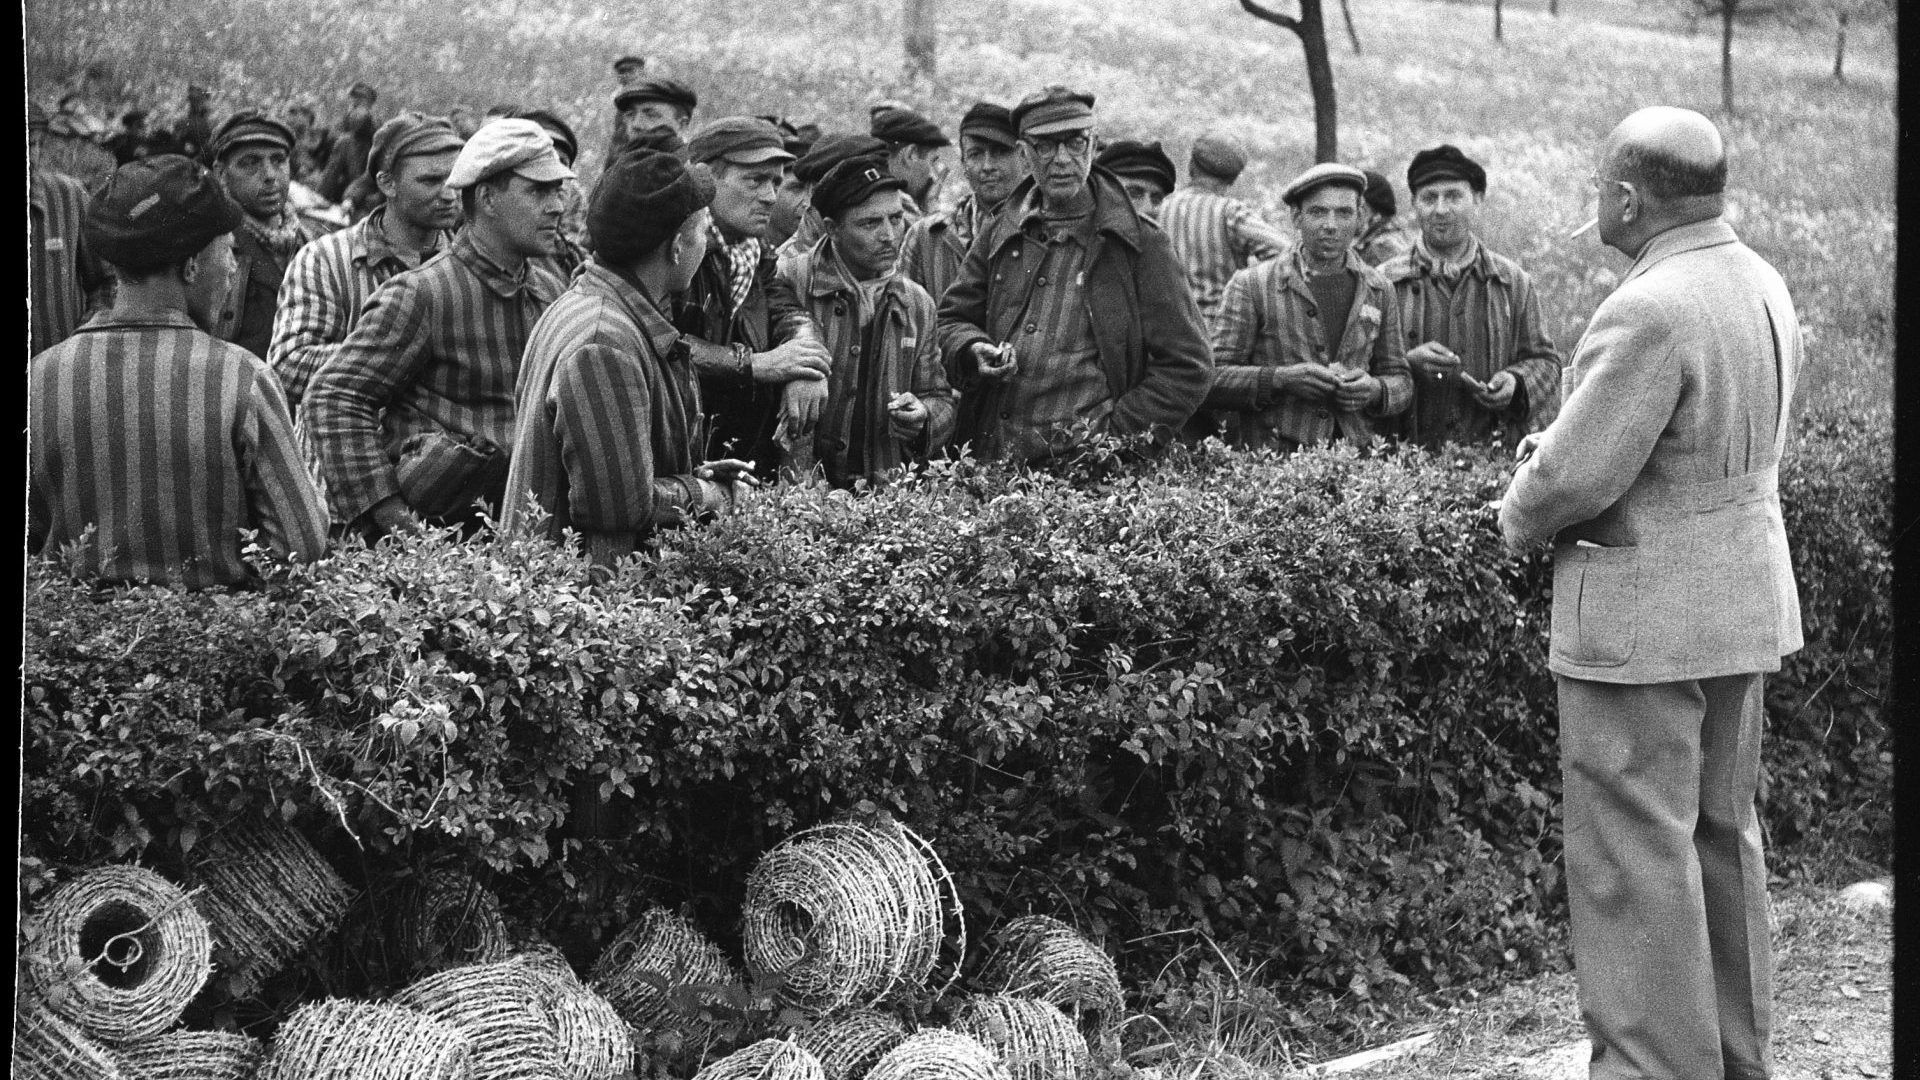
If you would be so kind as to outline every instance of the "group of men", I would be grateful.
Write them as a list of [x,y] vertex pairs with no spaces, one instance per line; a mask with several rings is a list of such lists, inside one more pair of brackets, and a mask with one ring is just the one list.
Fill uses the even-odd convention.
[[[601,567],[633,554],[655,531],[729,510],[746,488],[814,470],[852,487],[952,447],[1024,463],[1070,452],[1089,433],[1173,438],[1217,433],[1236,446],[1288,449],[1331,441],[1506,442],[1522,457],[1499,517],[1510,543],[1556,542],[1551,666],[1559,678],[1575,956],[1599,1077],[1766,1077],[1770,1002],[1764,866],[1754,812],[1761,676],[1801,643],[1776,486],[1801,344],[1786,288],[1721,219],[1726,153],[1713,124],[1686,110],[1643,109],[1615,129],[1594,176],[1601,240],[1637,260],[1585,333],[1565,378],[1526,271],[1478,239],[1487,171],[1451,144],[1414,153],[1405,176],[1418,234],[1392,235],[1393,186],[1344,163],[1315,164],[1284,188],[1295,234],[1287,237],[1228,194],[1247,153],[1217,133],[1195,140],[1186,187],[1157,143],[1098,142],[1094,96],[1050,85],[1009,108],[981,101],[956,126],[964,195],[939,206],[940,126],[896,102],[875,110],[867,133],[811,133],[775,118],[732,115],[696,125],[694,92],[629,65],[616,98],[622,135],[590,196],[569,196],[577,142],[552,114],[500,116],[467,133],[440,117],[404,112],[372,131],[358,183],[379,193],[378,206],[344,230],[317,230],[286,198],[299,136],[271,115],[242,110],[211,132],[208,168],[180,154],[144,155],[119,166],[96,193],[36,166],[31,175],[30,550],[65,550],[80,574],[207,587],[248,581],[239,534],[256,529],[281,556],[313,561],[345,530],[377,536],[435,524],[570,534]],[[114,285],[103,309],[81,321],[106,268]]]

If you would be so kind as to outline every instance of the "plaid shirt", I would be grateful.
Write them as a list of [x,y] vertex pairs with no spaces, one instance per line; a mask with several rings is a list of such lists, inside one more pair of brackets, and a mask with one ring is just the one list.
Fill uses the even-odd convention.
[[514,433],[514,389],[524,348],[535,322],[561,290],[558,282],[531,263],[515,276],[489,261],[464,230],[449,250],[387,281],[372,295],[351,333],[312,376],[301,423],[316,452],[336,522],[351,523],[387,497],[400,494],[414,509],[430,517],[456,512],[470,496],[497,500],[504,486],[507,453]]
[[84,247],[80,226],[90,200],[83,185],[72,177],[35,168],[31,169],[29,184],[29,358],[69,337],[87,314],[90,295],[108,286],[109,280],[101,263]]
[[[390,244],[382,227],[387,208],[381,207],[357,224],[308,243],[296,253],[283,280],[267,358],[285,390],[290,407],[297,411],[313,375],[346,339],[364,305],[381,284],[401,272],[418,267],[424,260],[422,253],[403,251]],[[435,253],[449,245],[452,237],[444,233],[436,238]]]
[[[1412,382],[1403,349],[1398,306],[1388,279],[1348,250],[1346,268],[1360,278],[1335,355],[1329,358],[1318,310],[1301,253],[1261,263],[1235,275],[1228,284],[1213,325],[1212,344],[1216,377],[1205,407],[1234,411],[1227,419],[1229,441],[1241,446],[1292,446],[1324,442],[1338,436],[1362,444],[1374,441],[1376,419],[1404,413],[1412,401]],[[1276,367],[1310,362],[1337,369],[1365,371],[1380,381],[1383,392],[1372,404],[1358,411],[1339,410],[1330,402],[1307,402],[1279,390]]]
[[240,532],[257,528],[278,553],[310,562],[325,553],[327,520],[324,506],[299,456],[280,387],[264,364],[241,348],[217,340],[178,316],[140,323],[97,320],[31,362],[29,381],[29,550],[59,549],[96,530],[78,564],[80,571],[114,581],[153,581],[196,587],[239,584],[251,576],[241,559]]
[[699,507],[702,489],[695,479],[700,403],[698,385],[679,334],[660,307],[632,282],[596,260],[584,265],[572,285],[543,313],[528,342],[517,388],[518,415],[502,521],[508,529],[529,529],[530,495],[549,516],[544,534],[557,541],[568,527],[589,538],[606,536],[628,551],[637,539],[664,525],[677,524]]
[[1243,202],[1223,195],[1190,187],[1176,190],[1161,205],[1158,224],[1167,234],[1175,253],[1186,270],[1190,287],[1203,316],[1212,318],[1228,281],[1235,273],[1252,262],[1285,256],[1292,248],[1291,239],[1261,219]]
[[1516,376],[1518,388],[1511,403],[1497,414],[1480,406],[1465,383],[1440,381],[1415,371],[1413,407],[1404,418],[1406,437],[1430,449],[1447,442],[1474,443],[1496,438],[1512,446],[1527,432],[1542,430],[1559,409],[1562,360],[1544,329],[1537,296],[1529,276],[1517,263],[1486,248],[1478,239],[1456,265],[1442,265],[1420,240],[1407,252],[1379,267],[1393,285],[1401,311],[1407,349],[1435,340],[1459,355],[1464,372],[1483,382],[1502,369]]

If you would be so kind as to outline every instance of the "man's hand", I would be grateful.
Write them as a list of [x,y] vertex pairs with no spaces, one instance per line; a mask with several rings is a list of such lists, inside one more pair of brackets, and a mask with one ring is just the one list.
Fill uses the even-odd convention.
[[1543,437],[1544,433],[1536,432],[1524,435],[1519,442],[1515,451],[1515,457],[1516,463],[1523,463],[1532,457]]
[[895,395],[888,403],[888,409],[892,434],[897,438],[910,439],[916,437],[925,429],[929,416],[928,407],[912,393],[903,392]]
[[780,415],[782,423],[791,435],[801,437],[810,434],[818,423],[828,392],[828,384],[823,378],[815,377],[787,382],[783,388]]
[[1332,400],[1341,386],[1340,376],[1330,368],[1316,363],[1302,363],[1277,367],[1278,389],[1281,393],[1311,403],[1324,403]]
[[752,474],[754,462],[737,459],[719,459],[701,464],[693,472],[702,490],[701,512],[727,513],[732,511],[744,491],[759,487],[759,482]]
[[1379,394],[1381,385],[1378,379],[1364,372],[1348,371],[1334,393],[1334,400],[1337,407],[1343,411],[1357,411],[1370,406]]
[[984,342],[976,342],[971,349],[981,378],[997,380],[1012,378],[1018,372],[1018,362],[1013,347],[1009,344],[994,345]]
[[754,354],[752,360],[752,375],[755,382],[770,384],[825,380],[831,366],[831,355],[812,333],[801,333],[786,343],[766,352]]
[[1430,341],[1417,346],[1406,353],[1406,359],[1413,368],[1432,379],[1445,381],[1460,369],[1462,363],[1458,355],[1439,342]]
[[1486,383],[1473,389],[1473,396],[1477,403],[1488,410],[1497,412],[1505,410],[1513,401],[1519,381],[1511,372],[1503,370],[1494,374]]
[[396,534],[405,535],[419,532],[423,527],[423,523],[401,496],[396,494],[383,499],[367,512],[367,516],[377,537]]

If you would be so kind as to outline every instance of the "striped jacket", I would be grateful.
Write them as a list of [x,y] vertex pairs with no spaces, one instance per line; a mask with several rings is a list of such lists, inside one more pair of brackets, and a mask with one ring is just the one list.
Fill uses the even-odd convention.
[[470,232],[462,232],[451,248],[412,270],[395,276],[375,291],[348,337],[312,376],[301,422],[317,456],[335,521],[350,524],[387,497],[399,495],[417,512],[432,519],[460,512],[477,498],[496,503],[503,489],[514,426],[514,391],[523,349],[537,319],[562,289],[557,281],[531,264],[511,275],[475,249]]
[[87,249],[81,237],[81,224],[90,200],[82,183],[73,177],[32,168],[29,183],[29,293],[30,305],[29,356],[37,355],[68,337],[87,315],[90,295],[110,285],[104,267]]
[[502,520],[505,528],[524,532],[532,527],[533,502],[548,515],[541,529],[556,541],[567,528],[580,533],[594,551],[630,552],[637,540],[660,527],[681,524],[701,503],[701,487],[692,474],[697,463],[700,402],[698,386],[679,330],[635,282],[594,259],[584,264],[571,286],[543,314],[529,339],[517,386],[517,417]]
[[[1228,442],[1245,447],[1306,445],[1341,437],[1363,445],[1375,440],[1375,419],[1399,415],[1409,407],[1413,393],[1395,294],[1386,277],[1349,249],[1346,268],[1360,276],[1336,355],[1328,358],[1317,307],[1300,253],[1256,265],[1235,275],[1228,285],[1212,326],[1215,381],[1205,407],[1233,411],[1225,418]],[[1309,402],[1281,393],[1274,370],[1280,366],[1312,362],[1334,368],[1365,371],[1380,381],[1385,391],[1373,405],[1359,411],[1338,410],[1332,403]]]
[[262,361],[238,347],[218,340],[178,317],[138,323],[98,319],[31,362],[29,393],[29,551],[58,551],[94,530],[75,567],[79,572],[115,581],[152,581],[196,587],[241,584],[251,576],[241,557],[241,530],[257,529],[279,554],[310,562],[325,553],[327,517],[318,492],[300,459],[279,385]]
[[979,227],[990,217],[990,212],[976,218],[974,195],[970,192],[963,196],[953,210],[929,214],[910,225],[901,244],[899,263],[902,274],[926,290],[936,303],[958,274],[968,248]]
[[[833,254],[831,239],[822,239],[810,253],[780,260],[779,271],[805,303],[833,359],[826,404],[816,430],[813,454],[834,486],[850,486],[854,480],[878,478],[910,460],[923,460],[943,447],[954,429],[955,399],[947,381],[937,345],[935,303],[923,288],[895,272],[882,288],[876,316],[862,324],[856,284],[850,280],[842,260]],[[886,403],[900,392],[910,392],[926,405],[929,415],[921,435],[908,441],[892,435]]]
[[1190,187],[1176,190],[1167,197],[1160,210],[1159,221],[1186,273],[1188,282],[1203,317],[1212,318],[1228,281],[1236,272],[1256,261],[1280,257],[1292,250],[1291,239],[1258,217],[1245,203],[1224,195]]
[[[316,239],[296,252],[283,280],[267,361],[279,377],[291,408],[297,412],[314,373],[347,337],[365,303],[382,283],[401,272],[418,267],[424,260],[419,253],[402,251],[388,242],[382,225],[386,212],[383,206],[349,228]],[[436,251],[450,245],[452,237],[443,233],[436,244]]]

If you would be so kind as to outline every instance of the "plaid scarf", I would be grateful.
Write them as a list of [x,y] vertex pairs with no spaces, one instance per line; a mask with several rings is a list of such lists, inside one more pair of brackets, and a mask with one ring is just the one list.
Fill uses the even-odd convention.
[[749,237],[736,244],[729,244],[716,225],[712,232],[713,242],[727,254],[730,266],[730,292],[733,310],[737,311],[745,304],[754,284],[761,255],[762,248],[760,239]]
[[1420,257],[1440,279],[1450,285],[1458,280],[1477,261],[1479,254],[1479,243],[1477,237],[1470,236],[1468,243],[1455,259],[1450,261],[1443,260],[1429,248],[1423,236],[1416,238],[1414,246]]
[[244,219],[245,228],[268,250],[277,257],[283,259],[291,256],[302,244],[305,238],[297,213],[291,204],[284,206],[276,221],[262,223],[248,214]]

